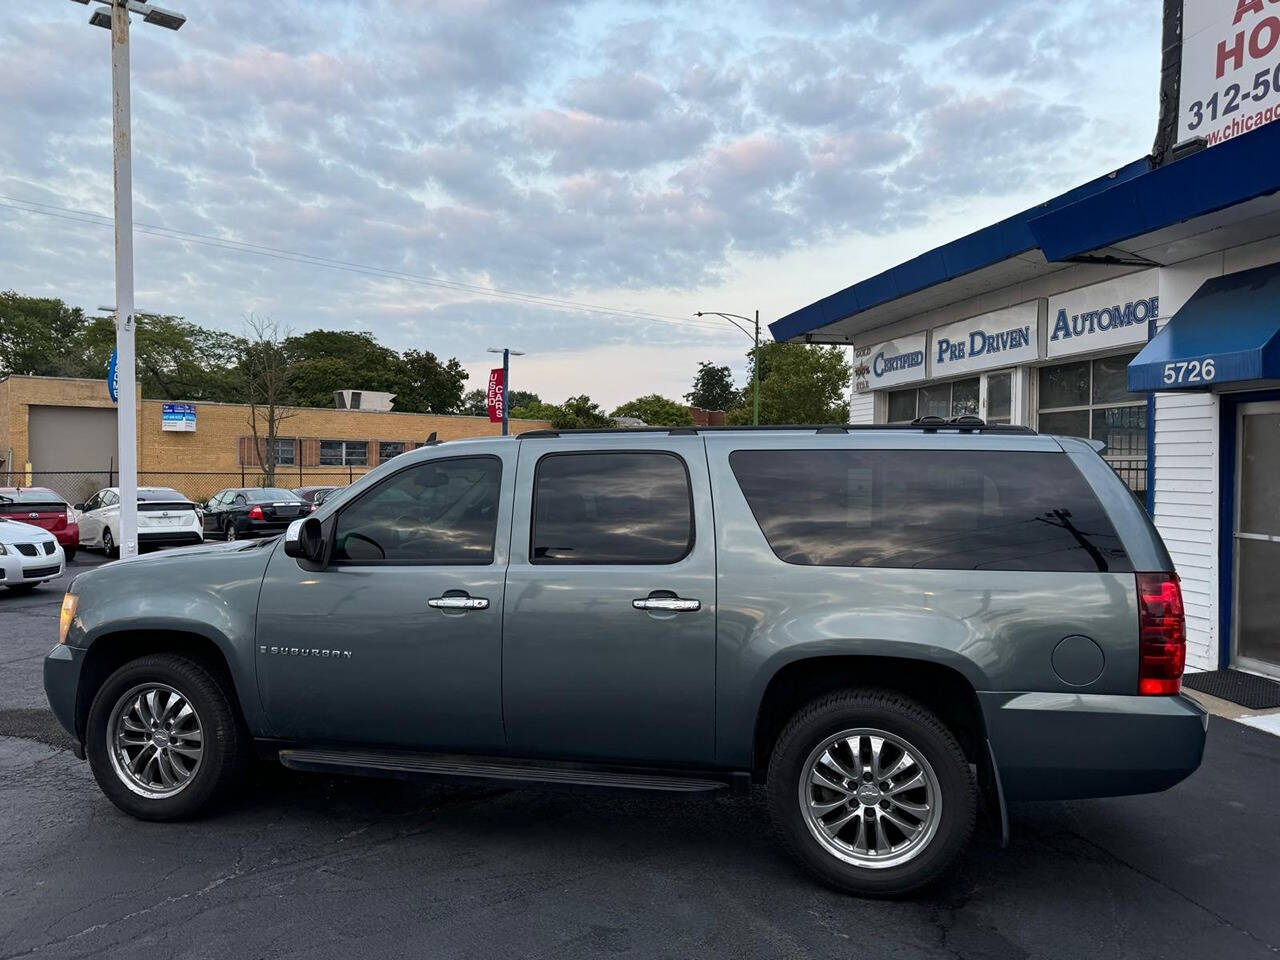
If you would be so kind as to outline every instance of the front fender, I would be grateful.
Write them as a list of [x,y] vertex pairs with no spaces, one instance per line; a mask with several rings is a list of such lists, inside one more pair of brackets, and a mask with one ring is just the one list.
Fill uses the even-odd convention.
[[170,554],[159,553],[136,560],[107,564],[77,578],[70,589],[79,596],[77,613],[67,637],[67,645],[84,650],[91,660],[96,645],[140,633],[173,635],[175,651],[181,652],[184,636],[198,637],[212,644],[224,658],[246,723],[254,735],[269,735],[258,694],[254,648],[258,600],[266,564],[273,549],[271,543],[225,548],[212,547]]

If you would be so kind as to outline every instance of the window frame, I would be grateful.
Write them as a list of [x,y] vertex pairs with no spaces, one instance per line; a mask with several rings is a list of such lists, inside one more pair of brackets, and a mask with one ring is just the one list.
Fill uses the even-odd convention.
[[[1056,362],[1040,364],[1035,369],[1035,430],[1040,431],[1040,419],[1043,414],[1084,413],[1089,427],[1088,437],[1082,439],[1093,439],[1093,422],[1095,412],[1120,408],[1142,408],[1145,412],[1148,406],[1148,398],[1144,396],[1135,400],[1094,402],[1095,366],[1099,361],[1127,357],[1131,360],[1141,351],[1127,351],[1082,358],[1061,358]],[[1088,367],[1087,403],[1056,407],[1042,407],[1041,402],[1040,379],[1043,371],[1055,367],[1063,367],[1084,362]],[[1135,496],[1148,494],[1150,490],[1151,478],[1148,474],[1149,457],[1146,450],[1136,454],[1113,455],[1108,447],[1101,455]],[[1141,465],[1146,484],[1142,490],[1136,490],[1123,479],[1122,468],[1131,468],[1136,465]],[[1145,431],[1149,445],[1153,425],[1148,415]]]
[[[277,436],[274,441],[276,447],[275,456],[275,466],[298,466],[298,442],[297,438],[291,437],[279,437]],[[290,450],[289,459],[287,460],[282,459],[280,455],[280,445],[288,442]]]
[[[328,566],[439,567],[479,567],[492,566],[499,560],[498,537],[501,526],[504,491],[503,487],[505,468],[502,457],[495,454],[476,453],[430,458],[406,464],[387,474],[353,500],[344,504],[325,521],[332,524],[332,544],[329,549]],[[490,557],[483,561],[433,560],[398,560],[384,559],[354,560],[335,557],[342,515],[403,473],[410,470],[460,460],[490,460],[498,463],[498,514],[495,519]]]
[[[691,472],[685,458],[676,451],[645,447],[645,448],[620,450],[582,449],[567,451],[552,451],[541,454],[535,463],[533,479],[530,491],[529,539],[527,553],[528,562],[532,565],[543,567],[668,567],[684,562],[691,556],[697,544],[697,524]],[[684,552],[674,559],[657,563],[625,562],[568,562],[554,559],[538,558],[534,556],[537,528],[538,480],[542,465],[547,459],[577,456],[625,456],[639,454],[667,456],[675,460],[683,471],[688,495],[689,517],[689,535]]]
[[[378,448],[378,464],[384,463],[409,451],[410,447],[406,441],[392,441],[381,440],[376,441]],[[401,449],[398,453],[387,456],[384,455],[383,446],[390,444],[398,445]]]
[[[947,387],[949,391],[949,417],[958,415],[954,413],[954,384],[977,379],[979,387],[978,411],[976,415],[989,422],[989,378],[1008,375],[1010,388],[1010,408],[1008,420],[1001,419],[999,423],[1018,424],[1022,423],[1020,392],[1020,366],[1005,366],[940,380],[925,380],[909,386],[884,390],[886,396],[884,412],[886,425],[907,425],[920,416],[920,390],[927,387]],[[915,416],[910,420],[894,420],[889,417],[890,395],[912,393],[915,400],[914,408]]]
[[[369,463],[369,440],[321,439],[317,455],[318,462],[317,466],[324,467],[367,467]],[[325,463],[324,443],[336,443],[342,445],[342,455],[339,463]],[[363,462],[356,463],[348,456],[348,448],[352,445],[364,445],[364,455]]]

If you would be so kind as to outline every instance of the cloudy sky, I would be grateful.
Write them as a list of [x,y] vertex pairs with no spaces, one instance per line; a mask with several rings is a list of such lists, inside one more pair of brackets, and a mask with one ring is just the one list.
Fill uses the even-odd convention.
[[[1161,4],[1156,0],[793,0],[578,2],[567,0],[163,0],[191,18],[179,34],[138,24],[134,32],[134,163],[138,306],[237,331],[246,313],[264,314],[298,331],[318,327],[370,330],[388,345],[459,357],[477,375],[491,363],[484,348],[505,343],[530,352],[514,366],[513,383],[555,401],[583,390],[609,406],[641,393],[683,394],[699,359],[731,363],[741,374],[747,340],[731,329],[688,319],[699,308],[761,314],[763,322],[1147,153],[1156,122]],[[87,25],[87,8],[64,0],[30,0],[8,9],[0,41],[0,286],[92,307],[113,302],[110,125],[109,33]],[[557,300],[596,305],[619,313],[566,309]],[[521,295],[501,299],[478,295],[479,288]]]

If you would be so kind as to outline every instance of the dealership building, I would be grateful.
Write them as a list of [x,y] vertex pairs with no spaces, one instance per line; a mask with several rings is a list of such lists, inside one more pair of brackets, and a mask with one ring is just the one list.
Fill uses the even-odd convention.
[[[805,306],[770,325],[776,340],[852,346],[855,372],[849,412],[853,423],[907,423],[921,416],[968,416],[1105,442],[1104,456],[1146,505],[1173,556],[1186,600],[1189,669],[1236,669],[1280,678],[1280,122],[1267,123],[1263,106],[1247,107],[1249,120],[1223,117],[1215,130],[1189,131],[1207,101],[1198,86],[1199,51],[1180,64],[1174,43],[1165,62],[1165,108],[1154,154]],[[1258,28],[1233,0],[1185,0],[1184,48],[1225,49],[1223,77],[1205,80],[1237,95],[1232,73],[1238,52],[1247,85],[1264,71],[1280,85],[1280,17]],[[1217,8],[1216,34],[1204,24],[1208,7]],[[1267,54],[1264,62],[1247,62],[1251,51]]]

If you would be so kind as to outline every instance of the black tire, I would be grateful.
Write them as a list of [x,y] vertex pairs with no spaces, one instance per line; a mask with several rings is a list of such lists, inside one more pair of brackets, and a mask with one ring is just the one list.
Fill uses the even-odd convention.
[[115,544],[110,529],[104,527],[102,538],[103,552],[108,559],[114,559],[118,554],[118,549]]
[[[934,714],[915,701],[890,690],[856,689],[831,693],[808,704],[794,715],[774,745],[768,770],[768,792],[774,824],[785,846],[806,868],[824,882],[840,890],[862,896],[889,897],[912,893],[939,879],[953,866],[969,842],[974,828],[978,799],[974,775],[955,736]],[[872,867],[848,862],[826,848],[810,829],[801,807],[801,776],[808,782],[807,765],[811,755],[829,738],[848,730],[880,730],[903,740],[925,759],[935,778],[941,807],[934,832],[911,858],[897,865]]]
[[69,547],[64,549],[64,555],[66,563],[70,563],[74,561],[78,549],[74,547]]
[[[95,695],[87,720],[85,750],[94,776],[105,795],[123,811],[141,820],[168,821],[187,819],[209,811],[231,794],[240,779],[247,750],[247,741],[229,689],[201,662],[176,654],[154,654],[130,661],[110,675]],[[111,721],[121,699],[136,688],[149,683],[161,683],[177,691],[194,709],[202,731],[203,753],[191,777],[176,795],[149,798],[136,791],[113,765],[109,741]]]

